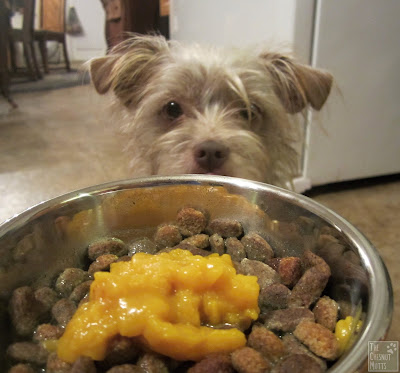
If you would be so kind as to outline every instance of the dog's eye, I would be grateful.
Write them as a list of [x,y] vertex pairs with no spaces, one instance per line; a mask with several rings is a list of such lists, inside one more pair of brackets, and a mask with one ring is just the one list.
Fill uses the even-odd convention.
[[258,115],[260,111],[258,107],[256,105],[252,104],[250,106],[250,110],[249,110],[246,108],[239,111],[240,115],[246,120],[252,120]]
[[182,114],[183,116],[183,111],[181,107],[178,103],[174,101],[170,101],[164,106],[163,110],[165,114],[168,118],[169,119],[173,120],[179,118]]

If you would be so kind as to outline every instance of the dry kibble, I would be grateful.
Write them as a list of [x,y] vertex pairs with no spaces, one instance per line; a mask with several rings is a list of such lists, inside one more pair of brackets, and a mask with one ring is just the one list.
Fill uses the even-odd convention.
[[111,340],[109,344],[105,361],[109,366],[120,364],[124,364],[136,359],[140,352],[139,347],[137,343],[134,339],[118,335]]
[[262,262],[266,262],[275,255],[271,247],[266,240],[264,240],[261,236],[254,232],[252,232],[245,235],[241,240],[245,250],[248,259],[261,261]]
[[328,360],[333,360],[338,357],[339,347],[338,342],[335,335],[329,330],[320,324],[310,321],[304,320],[299,323],[293,333],[295,337],[310,349],[315,354]]
[[70,373],[71,367],[72,367],[70,363],[65,362],[59,358],[58,359],[57,353],[54,352],[49,355],[47,360],[46,369],[46,373]]
[[270,365],[268,361],[257,351],[252,348],[248,347],[242,347],[232,352],[231,356],[233,368],[239,373],[265,373],[269,371]]
[[92,280],[88,280],[76,286],[72,292],[69,297],[70,300],[77,304],[83,300],[89,293],[90,289],[90,285],[91,285],[93,281]]
[[144,373],[169,373],[169,370],[166,363],[164,358],[161,356],[154,353],[144,353],[139,359],[136,365],[142,369],[143,369]]
[[235,237],[230,237],[225,240],[226,254],[230,255],[233,261],[239,262],[246,258],[246,253],[243,245],[240,240],[239,240]]
[[258,278],[258,283],[261,290],[272,284],[279,282],[279,276],[276,271],[266,264],[258,261],[252,260],[246,258],[241,261],[238,268],[239,273],[255,276]]
[[7,351],[7,355],[13,360],[25,363],[30,363],[40,365],[46,364],[48,354],[47,350],[39,344],[31,342],[16,342],[8,347]]
[[124,365],[120,365],[113,367],[105,372],[108,373],[143,373],[143,370],[139,367],[135,365],[131,364],[122,364]]
[[289,332],[293,331],[301,321],[305,320],[309,320],[314,322],[314,314],[309,309],[301,307],[296,308],[292,308],[280,309],[268,312],[265,316],[265,326],[269,329],[278,331]]
[[214,235],[210,236],[209,241],[211,249],[211,252],[216,253],[220,254],[218,255],[223,255],[225,252],[225,246],[224,239],[218,234],[212,234]]
[[243,233],[243,228],[240,222],[236,220],[232,219],[222,218],[212,220],[209,224],[208,229],[212,234],[218,233],[222,238],[235,237],[240,237]]
[[77,268],[66,268],[60,275],[57,279],[55,286],[55,288],[64,298],[70,295],[74,288],[83,282],[88,280],[89,276],[87,272],[81,269]]
[[177,227],[173,225],[168,224],[160,226],[159,226],[157,230],[154,238],[155,244],[156,244],[158,248],[164,248],[173,247],[181,242],[182,238],[182,236],[178,228],[179,227]]
[[10,300],[9,305],[9,310],[11,318],[12,323],[17,333],[21,336],[30,336],[38,325],[39,305],[35,297],[34,292],[32,288],[28,286],[26,286],[15,289]]
[[93,274],[98,271],[107,271],[110,269],[110,265],[118,260],[118,256],[117,256],[113,254],[105,254],[95,258],[97,259],[93,262],[92,262],[88,269],[88,274]]
[[287,308],[289,299],[291,292],[285,285],[279,283],[275,283],[268,286],[262,289],[259,294],[259,305],[262,311]]
[[53,306],[59,299],[59,297],[55,291],[49,287],[42,287],[38,289],[34,292],[34,294],[35,298],[40,305],[40,312],[43,313],[49,312]]
[[209,373],[213,372],[224,373],[234,373],[234,371],[229,354],[224,354],[218,353],[220,354],[212,354],[206,357],[192,367],[188,369],[187,373]]
[[294,335],[290,333],[283,336],[282,340],[285,345],[287,353],[290,355],[297,354],[305,355],[313,359],[317,363],[321,370],[321,372],[325,372],[327,369],[327,364],[325,360],[317,356],[313,353],[305,346],[300,342],[297,339]]
[[306,270],[302,276],[293,288],[289,301],[289,307],[308,307],[316,301],[320,297],[322,293],[325,288],[330,276],[330,271],[328,266],[317,265],[310,268]]
[[65,329],[61,327],[56,325],[48,324],[42,324],[37,327],[37,328],[34,334],[33,340],[37,342],[47,340],[54,340],[59,339],[62,335]]
[[302,275],[302,270],[301,259],[297,257],[285,257],[280,259],[278,267],[278,272],[281,279],[281,283],[291,288],[298,282]]
[[332,299],[327,296],[324,296],[319,299],[316,304],[313,310],[316,322],[324,326],[328,329],[332,331],[335,329],[336,323],[338,318],[339,308],[338,304]]
[[26,364],[19,364],[12,366],[8,372],[9,373],[35,373],[35,371],[30,365]]
[[321,367],[313,358],[304,354],[293,354],[284,359],[284,360],[279,366],[278,373],[323,373],[324,370]]
[[279,337],[271,331],[264,327],[258,326],[254,326],[248,338],[248,346],[256,350],[269,360],[276,361],[280,359],[285,353],[285,347],[283,343]]
[[187,243],[201,249],[206,249],[209,245],[209,236],[206,234],[195,234],[197,235],[193,235],[183,240],[182,243]]
[[72,317],[75,312],[77,307],[73,301],[64,298],[59,301],[53,306],[52,311],[52,315],[56,321],[57,321],[60,326],[65,327]]
[[151,254],[156,254],[157,250],[157,248],[154,242],[148,238],[144,238],[136,240],[129,245],[129,250],[128,254],[130,257],[140,252]]
[[96,241],[89,245],[88,249],[88,253],[89,259],[94,260],[98,257],[105,254],[113,254],[119,257],[123,256],[128,254],[128,246],[121,240],[117,238],[106,238]]
[[97,371],[94,361],[90,358],[89,357],[81,356],[74,362],[71,369],[69,373],[96,373]]
[[201,233],[205,228],[207,224],[207,219],[203,212],[190,207],[185,207],[178,212],[177,217],[177,225],[180,231],[183,236],[192,236]]

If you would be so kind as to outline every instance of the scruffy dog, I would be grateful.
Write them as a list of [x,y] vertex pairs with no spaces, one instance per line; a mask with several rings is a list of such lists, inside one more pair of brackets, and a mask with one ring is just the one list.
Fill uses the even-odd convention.
[[92,81],[98,93],[112,92],[114,104],[113,112],[119,114],[118,123],[125,132],[128,143],[126,148],[132,161],[133,176],[185,174],[217,174],[251,179],[285,187],[297,171],[297,155],[293,146],[297,131],[293,119],[308,106],[318,110],[323,106],[331,89],[332,77],[329,73],[297,63],[289,56],[275,52],[252,49],[220,49],[195,45],[185,46],[173,41],[168,41],[160,36],[134,36],[117,46],[106,56],[88,61]]

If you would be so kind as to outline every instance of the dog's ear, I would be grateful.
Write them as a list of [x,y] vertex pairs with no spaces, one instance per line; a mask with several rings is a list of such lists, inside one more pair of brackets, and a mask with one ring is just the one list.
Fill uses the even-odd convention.
[[131,99],[148,80],[154,72],[154,68],[160,64],[163,57],[168,49],[168,43],[165,38],[161,36],[145,35],[135,35],[119,44],[111,50],[107,56],[93,59],[89,62],[89,69],[91,78],[97,93],[104,94],[112,89],[119,98],[126,101],[128,95]]
[[329,95],[333,82],[333,78],[331,74],[325,71],[295,62],[292,58],[274,53],[263,53],[260,56],[272,76],[275,92],[288,112],[292,114],[297,113],[304,109],[309,104],[313,108],[317,110],[321,109]]
[[109,90],[111,86],[112,78],[111,72],[115,62],[116,62],[116,57],[111,55],[106,57],[95,58],[89,61],[89,70],[92,82],[96,90],[100,94],[105,94]]

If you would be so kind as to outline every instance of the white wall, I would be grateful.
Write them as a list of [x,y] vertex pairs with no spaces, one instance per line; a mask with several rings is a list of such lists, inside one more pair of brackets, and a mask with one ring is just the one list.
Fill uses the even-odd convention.
[[83,28],[83,34],[78,36],[72,35],[67,35],[67,44],[71,61],[85,61],[91,58],[105,54],[107,47],[105,37],[105,13],[100,0],[68,0],[67,5],[67,15],[69,7],[74,6],[77,12],[78,16]]
[[171,38],[184,41],[193,41],[212,43],[217,45],[240,46],[251,43],[278,41],[293,42],[294,36],[294,26],[296,6],[295,0],[211,0],[172,0],[171,7]]

